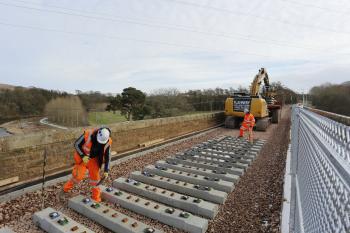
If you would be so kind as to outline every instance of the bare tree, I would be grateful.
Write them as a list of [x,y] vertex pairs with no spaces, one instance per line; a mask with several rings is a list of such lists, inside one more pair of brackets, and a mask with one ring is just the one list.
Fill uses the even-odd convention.
[[84,126],[87,125],[87,114],[85,110],[79,97],[75,96],[69,96],[65,97],[61,97],[51,100],[45,107],[45,114],[48,118],[50,122],[53,122],[62,125],[72,127]]

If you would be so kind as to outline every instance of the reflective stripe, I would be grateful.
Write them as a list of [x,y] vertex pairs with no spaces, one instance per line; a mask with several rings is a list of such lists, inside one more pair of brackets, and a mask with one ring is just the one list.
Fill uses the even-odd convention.
[[80,181],[76,179],[73,177],[72,176],[71,180],[73,183],[78,184]]
[[249,130],[247,129],[252,128],[249,124],[248,127],[241,126],[240,129],[245,130]]
[[79,155],[82,156],[84,154],[83,151],[80,150],[79,145],[84,139],[84,135],[81,135],[75,143],[75,148]]
[[92,186],[96,186],[98,184],[99,180],[95,180],[89,179],[89,184]]
[[91,130],[87,131],[89,132],[87,139],[86,141],[85,139],[85,142],[83,146],[83,148],[88,155],[90,154],[90,149],[92,148],[87,146],[90,144],[91,140],[92,131]]
[[75,177],[79,177],[79,170],[81,170],[77,167],[75,170],[76,172]]
[[104,162],[105,164],[104,171],[107,172],[109,171],[109,165],[111,158],[111,150],[112,140],[110,137],[108,141],[105,145],[104,148]]
[[251,114],[247,116],[246,114],[244,118],[244,123],[250,126],[254,124],[255,124],[255,119],[253,115]]
[[110,144],[107,154],[105,151],[105,155],[104,157],[105,159],[104,164],[105,162],[104,171],[107,172],[109,171],[109,167],[111,159],[111,146]]
[[105,152],[108,147],[109,145],[110,147],[110,140],[107,140],[109,141],[105,144],[104,149],[104,154]]

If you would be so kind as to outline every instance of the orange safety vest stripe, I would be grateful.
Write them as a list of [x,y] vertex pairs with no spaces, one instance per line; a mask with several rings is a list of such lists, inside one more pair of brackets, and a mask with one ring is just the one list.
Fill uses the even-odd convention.
[[246,114],[244,117],[244,123],[246,124],[250,124],[251,122],[254,126],[255,120],[255,119],[253,115],[254,114],[249,113],[251,114]]

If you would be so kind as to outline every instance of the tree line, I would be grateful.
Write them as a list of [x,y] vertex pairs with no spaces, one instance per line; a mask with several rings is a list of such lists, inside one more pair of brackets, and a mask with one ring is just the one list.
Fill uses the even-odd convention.
[[[148,95],[137,89],[132,87],[124,89],[122,93],[109,97],[109,103],[106,108],[107,111],[112,111],[114,112],[118,110],[125,116],[127,120],[137,120],[153,118],[168,117],[182,115],[187,113],[196,112],[219,111],[223,111],[226,98],[233,95],[236,92],[250,93],[248,89],[241,87],[237,89],[230,88],[228,89],[217,88],[213,89],[195,90],[190,90],[186,92],[181,92],[175,88],[159,89]],[[283,104],[292,104],[297,103],[298,98],[298,94],[278,82],[271,84],[271,88],[275,91],[277,100]]]
[[153,118],[168,117],[182,115],[187,113],[205,111],[222,111],[224,108],[224,102],[228,95],[233,94],[233,90],[221,89],[221,88],[202,90],[192,90],[185,92],[181,92],[174,88],[169,88],[159,89],[147,95],[140,90],[132,87],[129,87],[124,89],[122,93],[110,98],[109,103],[106,110],[114,112],[118,110],[129,120],[137,120]]
[[[70,122],[75,126],[86,124],[86,114],[90,111],[118,111],[125,116],[126,120],[136,120],[176,116],[194,112],[221,111],[224,109],[224,104],[225,100],[228,96],[232,96],[235,92],[244,92],[249,93],[248,89],[242,87],[225,89],[221,88],[198,90],[190,90],[185,92],[181,92],[174,88],[165,88],[156,90],[149,94],[147,94],[133,87],[125,88],[122,93],[115,95],[93,91],[85,92],[76,89],[75,95],[64,92],[34,88],[25,88],[17,87],[12,90],[8,89],[0,90],[0,122],[32,116],[41,116],[48,115],[57,122],[66,125]],[[280,83],[272,83],[278,96],[284,96],[280,102],[291,103],[296,102],[297,96],[293,91],[285,87]],[[75,96],[75,98],[69,97]]]
[[276,96],[275,97],[277,101],[284,105],[285,104],[289,105],[290,104],[296,104],[300,98],[300,95],[291,89],[285,86],[280,82],[272,82],[270,85]]
[[312,105],[316,108],[327,111],[348,116],[350,116],[350,81],[340,84],[331,84],[329,83],[318,86],[313,87],[310,91],[311,98],[312,102]]
[[36,88],[29,88],[15,87],[13,90],[9,89],[0,89],[0,123],[16,119],[33,116],[38,116],[43,114],[45,106],[50,100],[59,97],[67,96],[69,94],[65,92],[54,91]]

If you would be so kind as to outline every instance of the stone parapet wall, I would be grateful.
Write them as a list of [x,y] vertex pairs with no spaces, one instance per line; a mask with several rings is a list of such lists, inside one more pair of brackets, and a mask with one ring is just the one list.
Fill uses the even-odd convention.
[[[0,138],[0,187],[1,181],[9,178],[18,177],[20,182],[38,178],[42,176],[44,154],[46,150],[47,160],[46,173],[51,174],[68,169],[73,165],[73,146],[74,142],[83,132],[85,128],[77,128],[68,130],[46,130],[41,132],[19,136],[13,136]],[[112,131],[112,135],[113,143],[112,150],[118,153],[138,148],[142,144],[156,140],[165,140],[180,136],[194,131],[203,130],[221,124],[224,120],[224,116],[223,112],[215,112],[217,113],[198,114],[176,117],[163,118],[129,122],[125,122],[109,125]]]

